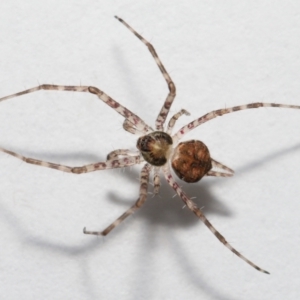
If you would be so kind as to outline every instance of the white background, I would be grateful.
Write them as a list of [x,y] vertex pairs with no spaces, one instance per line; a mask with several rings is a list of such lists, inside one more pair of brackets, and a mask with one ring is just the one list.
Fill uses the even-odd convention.
[[[181,183],[184,189],[204,210],[210,220],[231,243],[247,257],[272,274],[260,274],[225,248],[183,204],[162,178],[162,186],[159,197],[150,196],[144,207],[105,238],[83,235],[82,229],[102,230],[136,201],[139,187],[138,179],[141,166],[120,170],[101,171],[78,176],[27,164],[0,152],[0,299],[287,299],[298,299],[300,295],[300,200],[300,110],[261,108],[232,114],[218,118],[194,130],[186,139],[195,138],[206,142],[214,158],[237,171],[233,179],[207,178],[194,185]],[[300,105],[300,1],[131,1],[0,1],[0,97],[44,83],[97,86],[152,125],[167,94],[167,87],[146,47],[112,16],[119,15],[153,44],[177,87],[177,96],[170,113],[184,108],[191,112],[192,117],[181,117],[176,128],[212,110],[259,101]],[[38,92],[0,103],[0,146],[27,156],[73,166],[105,160],[107,152],[120,148],[135,149],[136,137],[122,130],[123,118],[93,95],[64,92]]]

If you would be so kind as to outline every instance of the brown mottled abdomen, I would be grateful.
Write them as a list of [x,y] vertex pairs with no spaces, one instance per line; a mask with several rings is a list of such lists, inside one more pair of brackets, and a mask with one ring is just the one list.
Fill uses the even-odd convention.
[[172,161],[172,167],[178,177],[182,180],[186,182],[191,183],[199,181],[212,167],[212,165],[209,150],[203,142],[195,140],[191,140],[185,142],[179,143],[175,149]]

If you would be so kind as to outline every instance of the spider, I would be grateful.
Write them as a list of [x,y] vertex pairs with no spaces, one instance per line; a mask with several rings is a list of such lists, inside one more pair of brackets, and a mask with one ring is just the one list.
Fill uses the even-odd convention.
[[155,130],[147,124],[138,116],[96,87],[90,86],[71,86],[44,84],[1,98],[2,101],[41,90],[64,91],[82,92],[94,94],[102,101],[124,117],[123,128],[128,132],[139,136],[136,146],[138,150],[119,149],[108,153],[106,161],[75,167],[62,165],[26,157],[0,147],[1,151],[13,156],[27,163],[50,168],[61,171],[76,174],[81,174],[94,171],[126,167],[144,163],[140,175],[140,185],[139,196],[136,202],[117,219],[102,231],[90,231],[83,229],[84,234],[100,235],[105,236],[129,216],[139,209],[146,202],[150,174],[153,170],[153,186],[154,194],[159,193],[160,183],[159,173],[162,171],[167,182],[175,191],[189,209],[201,220],[220,242],[236,255],[258,271],[268,274],[271,274],[255,264],[232,247],[215,227],[211,224],[202,211],[187,195],[175,180],[171,172],[170,164],[176,175],[182,180],[189,183],[197,182],[204,176],[229,177],[234,175],[233,170],[210,157],[209,149],[202,141],[194,140],[179,142],[186,134],[200,125],[217,117],[243,110],[264,107],[270,107],[300,109],[300,106],[270,103],[254,103],[222,109],[212,111],[196,119],[184,126],[173,135],[172,130],[179,117],[190,114],[183,108],[170,119],[166,128],[163,127],[176,94],[175,85],[158,56],[153,46],[122,19],[116,16],[114,17],[126,27],[148,48],[167,84],[169,92],[155,122]]

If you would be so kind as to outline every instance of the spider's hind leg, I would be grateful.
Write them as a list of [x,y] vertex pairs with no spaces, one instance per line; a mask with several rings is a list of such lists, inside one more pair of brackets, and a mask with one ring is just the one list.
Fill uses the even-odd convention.
[[211,170],[205,175],[209,176],[224,177],[230,177],[234,175],[234,170],[215,160],[211,158],[211,160],[213,168],[217,168],[225,171],[227,172],[222,172]]
[[210,170],[212,171],[208,171],[206,174],[206,176],[210,176],[221,177],[231,177],[234,175],[230,173],[221,172],[217,171]]
[[224,237],[209,221],[203,213],[201,209],[197,207],[197,206],[185,193],[179,186],[177,182],[174,180],[169,167],[170,166],[167,165],[163,166],[163,171],[166,179],[169,185],[175,190],[178,195],[191,211],[201,220],[220,242],[232,252],[251,266],[257,270],[264,273],[268,274],[270,273],[266,271],[259,267],[251,261],[244,256],[234,248],[230,245]]

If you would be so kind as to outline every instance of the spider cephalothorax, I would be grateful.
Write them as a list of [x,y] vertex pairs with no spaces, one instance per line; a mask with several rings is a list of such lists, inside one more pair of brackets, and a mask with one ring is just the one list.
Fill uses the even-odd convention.
[[[160,185],[159,171],[162,171],[166,180],[189,209],[203,222],[219,241],[235,254],[250,265],[261,272],[268,273],[253,263],[231,246],[215,227],[211,224],[201,210],[186,194],[174,179],[170,170],[170,164],[179,178],[187,182],[197,182],[204,176],[228,177],[233,175],[234,171],[210,157],[208,149],[204,143],[194,140],[178,143],[185,135],[198,126],[219,116],[244,110],[262,107],[272,107],[300,109],[300,106],[270,103],[259,103],[259,102],[212,111],[192,121],[172,135],[172,131],[177,120],[182,114],[189,115],[187,111],[183,109],[176,114],[170,119],[166,130],[164,132],[164,124],[176,95],[175,85],[162,63],[153,46],[123,20],[115,17],[124,25],[139,39],[146,45],[165,79],[169,92],[155,122],[155,131],[138,116],[96,87],[86,86],[69,86],[44,84],[0,99],[2,101],[40,90],[70,91],[90,93],[95,95],[124,118],[123,128],[129,133],[141,136],[137,142],[138,151],[133,151],[126,149],[118,149],[108,154],[106,161],[75,167],[66,166],[26,157],[0,147],[1,151],[20,159],[27,163],[46,167],[74,174],[81,174],[94,171],[126,167],[136,165],[146,161],[141,171],[139,197],[135,203],[109,226],[102,231],[88,231],[84,228],[84,234],[106,235],[119,224],[143,205],[147,198],[149,178],[152,170],[154,174],[153,178],[154,194],[158,193]],[[214,168],[220,169],[222,171],[214,170]]]
[[173,142],[171,136],[165,132],[159,131],[155,131],[139,138],[137,142],[137,147],[146,161],[152,165],[157,166],[163,166],[167,161],[170,156],[171,151]]

